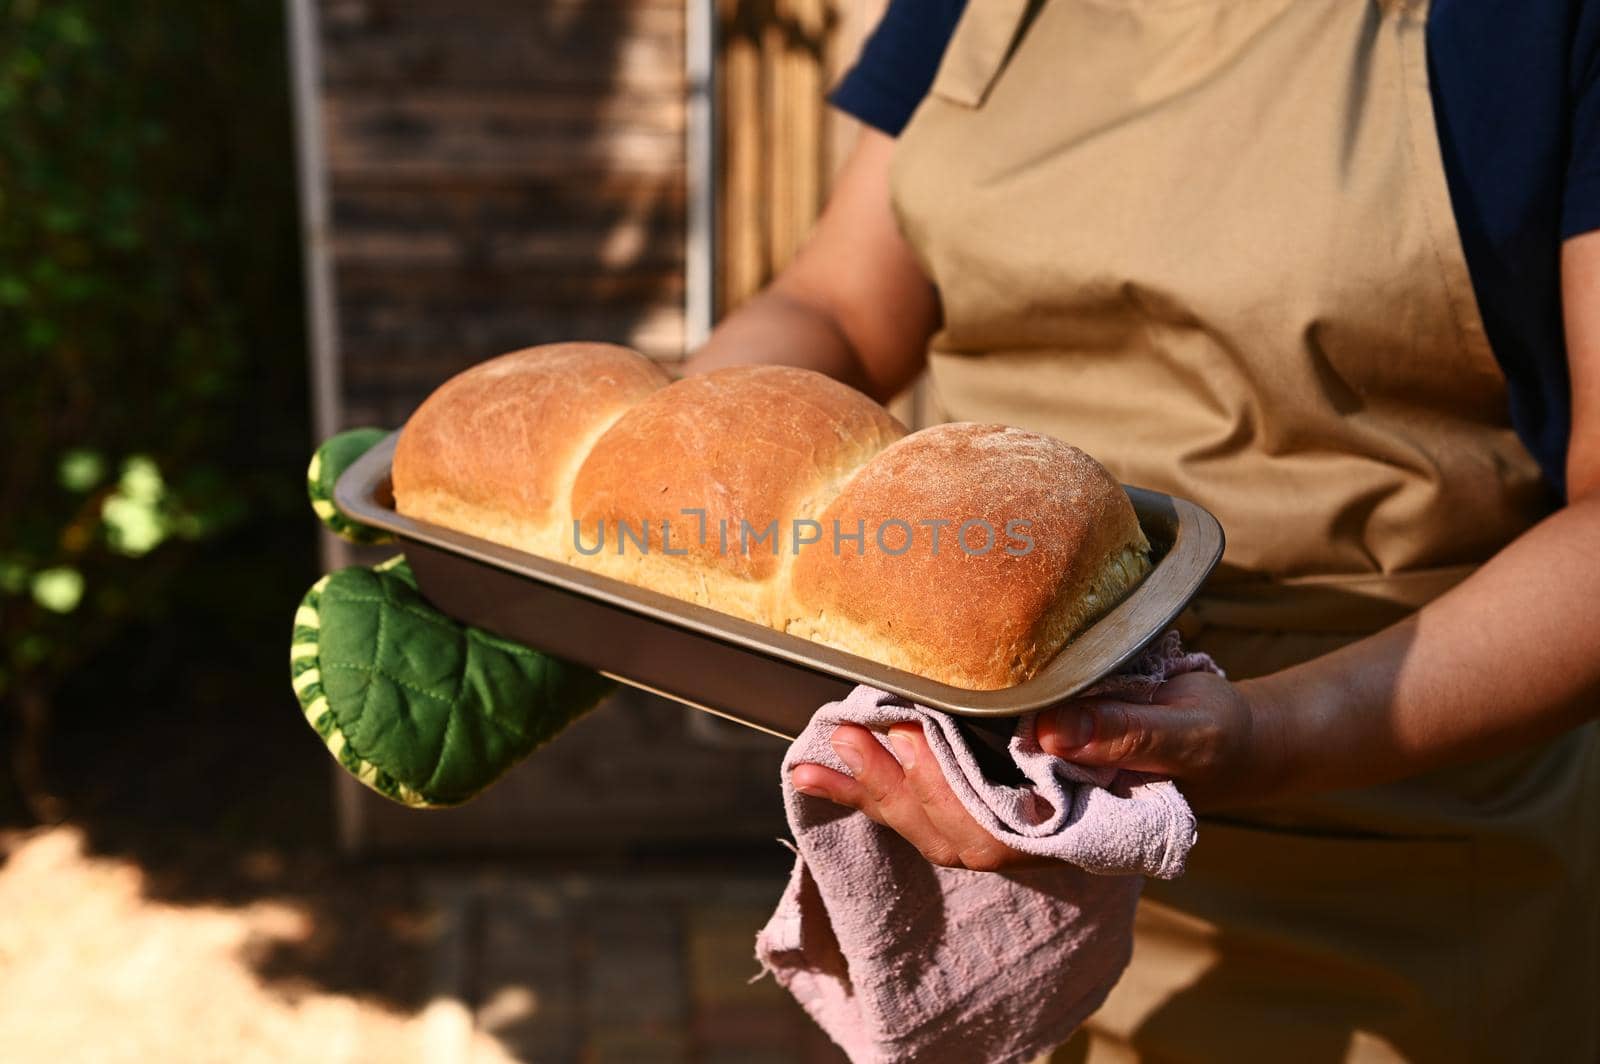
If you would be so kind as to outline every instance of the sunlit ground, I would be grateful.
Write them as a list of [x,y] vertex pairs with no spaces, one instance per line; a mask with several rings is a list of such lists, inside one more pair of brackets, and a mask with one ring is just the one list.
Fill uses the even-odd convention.
[[459,1062],[801,1064],[842,1059],[770,978],[754,983],[753,937],[780,896],[789,858],[774,841],[753,854],[581,857],[528,848],[515,859],[346,858],[335,844],[330,762],[299,714],[286,680],[281,618],[268,615],[254,628],[156,628],[99,656],[61,691],[42,774],[61,824],[31,828],[20,813],[0,822],[0,1064],[326,1062],[455,1064]]
[[[263,900],[237,906],[168,904],[146,898],[142,871],[127,860],[85,856],[81,833],[71,828],[54,828],[5,838],[6,863],[0,870],[0,1043],[12,1061],[150,1061],[317,1062],[418,1059],[499,1061],[515,1059],[493,1038],[463,1021],[461,1005],[444,999],[410,1012],[358,994],[331,992],[309,985],[266,985],[252,964],[283,948],[305,946],[316,930],[305,908],[291,902]],[[429,930],[419,925],[408,932],[423,937]]]
[[[484,868],[343,870],[302,881],[270,851],[239,858],[227,896],[254,880],[260,897],[179,904],[151,896],[160,890],[133,860],[87,854],[83,832],[66,826],[0,835],[0,1041],[6,1061],[327,1062],[673,1061],[818,1062],[840,1059],[770,979],[752,983],[751,938],[776,888],[765,880],[670,875],[544,877]],[[412,880],[417,889],[391,889],[400,880]]]

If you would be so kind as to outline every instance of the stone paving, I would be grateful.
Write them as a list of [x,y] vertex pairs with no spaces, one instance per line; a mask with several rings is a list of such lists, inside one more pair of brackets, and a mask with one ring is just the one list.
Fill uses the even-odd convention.
[[432,865],[268,869],[259,894],[179,901],[165,894],[138,863],[89,851],[79,830],[61,827],[0,836],[0,1059],[7,1063],[261,1064],[611,1064],[820,1064],[844,1059],[771,978],[754,981],[753,937],[778,897],[783,878],[744,872],[538,874],[535,870]]
[[466,1048],[473,1030],[492,1036],[516,1058],[533,1061],[645,1064],[697,1061],[733,1064],[817,1064],[844,1059],[770,978],[754,980],[753,937],[777,898],[782,882],[696,878],[570,878],[542,881],[490,876],[473,879],[437,878],[424,889],[439,919],[435,993],[459,1003],[457,1045]]

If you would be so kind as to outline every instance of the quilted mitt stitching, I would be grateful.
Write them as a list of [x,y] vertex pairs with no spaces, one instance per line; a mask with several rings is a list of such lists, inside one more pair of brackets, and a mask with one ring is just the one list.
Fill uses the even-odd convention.
[[[407,597],[417,595],[415,580],[399,556],[369,570],[354,568],[318,580],[297,612],[290,657],[292,682],[307,720],[339,763],[369,787],[392,799],[420,809],[464,802],[598,701],[609,681],[475,628],[461,626]],[[395,647],[409,645],[419,632],[396,634],[393,622],[402,616],[423,627],[427,636],[456,643],[463,660],[452,664],[451,694],[429,689],[392,669]],[[358,646],[357,660],[327,661],[322,638],[323,613],[331,605],[367,605],[378,612],[370,648]],[[380,731],[391,742],[392,727],[420,728],[419,738],[428,744],[425,761],[408,772],[409,783],[374,760],[382,755],[365,745]],[[356,708],[334,712],[323,677],[343,672],[359,674],[364,679]],[[481,704],[467,678],[487,670],[510,685],[503,700],[526,714],[507,714],[505,704]],[[382,683],[392,690],[393,721],[386,719],[374,693]],[[416,697],[443,709],[416,715]],[[464,768],[466,779],[446,787],[450,774]],[[347,698],[357,698],[354,684],[340,684]],[[470,712],[475,727],[468,730],[463,717]],[[439,710],[447,714],[440,728],[436,716]],[[350,736],[360,733],[366,738],[353,744]]]
[[321,632],[321,599],[332,578],[330,573],[318,580],[307,593],[296,613],[290,651],[291,682],[305,718],[336,760],[362,783],[391,799],[416,808],[426,808],[436,805],[419,792],[401,782],[356,751],[340,728],[321,684],[320,644]]

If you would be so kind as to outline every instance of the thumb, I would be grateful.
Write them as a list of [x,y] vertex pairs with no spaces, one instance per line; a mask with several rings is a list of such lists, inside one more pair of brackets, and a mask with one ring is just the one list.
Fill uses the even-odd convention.
[[1173,755],[1185,745],[1182,735],[1195,726],[1191,713],[1168,706],[1155,706],[1100,699],[1073,702],[1042,714],[1038,723],[1038,740],[1044,752],[1081,765],[1110,766],[1156,773],[1170,773],[1179,768]]

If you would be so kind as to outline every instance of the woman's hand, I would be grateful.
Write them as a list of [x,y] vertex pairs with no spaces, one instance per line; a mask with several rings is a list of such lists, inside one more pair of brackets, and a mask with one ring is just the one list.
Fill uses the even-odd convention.
[[1284,715],[1266,710],[1252,694],[1250,684],[1235,684],[1209,671],[1182,674],[1156,688],[1149,702],[1103,697],[1079,698],[1040,715],[1038,727],[1039,744],[1047,753],[1085,766],[1112,766],[1172,778],[1197,809],[1259,800],[1272,796],[1285,781],[1287,754],[1281,723]]
[[991,872],[1044,862],[1039,858],[1014,849],[994,838],[972,818],[948,784],[932,754],[920,724],[894,725],[887,734],[896,752],[892,756],[866,728],[845,724],[834,731],[830,744],[851,772],[849,776],[818,764],[797,764],[790,779],[798,791],[854,808],[904,837],[934,865]]
[[[1098,697],[1076,700],[1040,714],[1038,738],[1045,752],[1082,765],[1117,767],[1173,777],[1190,801],[1200,807],[1263,798],[1276,789],[1284,775],[1282,743],[1270,716],[1252,704],[1245,688],[1213,674],[1196,672],[1177,677],[1157,689],[1149,703]],[[998,841],[973,819],[945,780],[918,725],[906,724],[889,729],[893,756],[864,728],[848,724],[835,730],[831,746],[852,772],[849,776],[817,764],[800,764],[790,778],[797,791],[852,807],[903,836],[933,864],[991,872],[1041,862]]]

